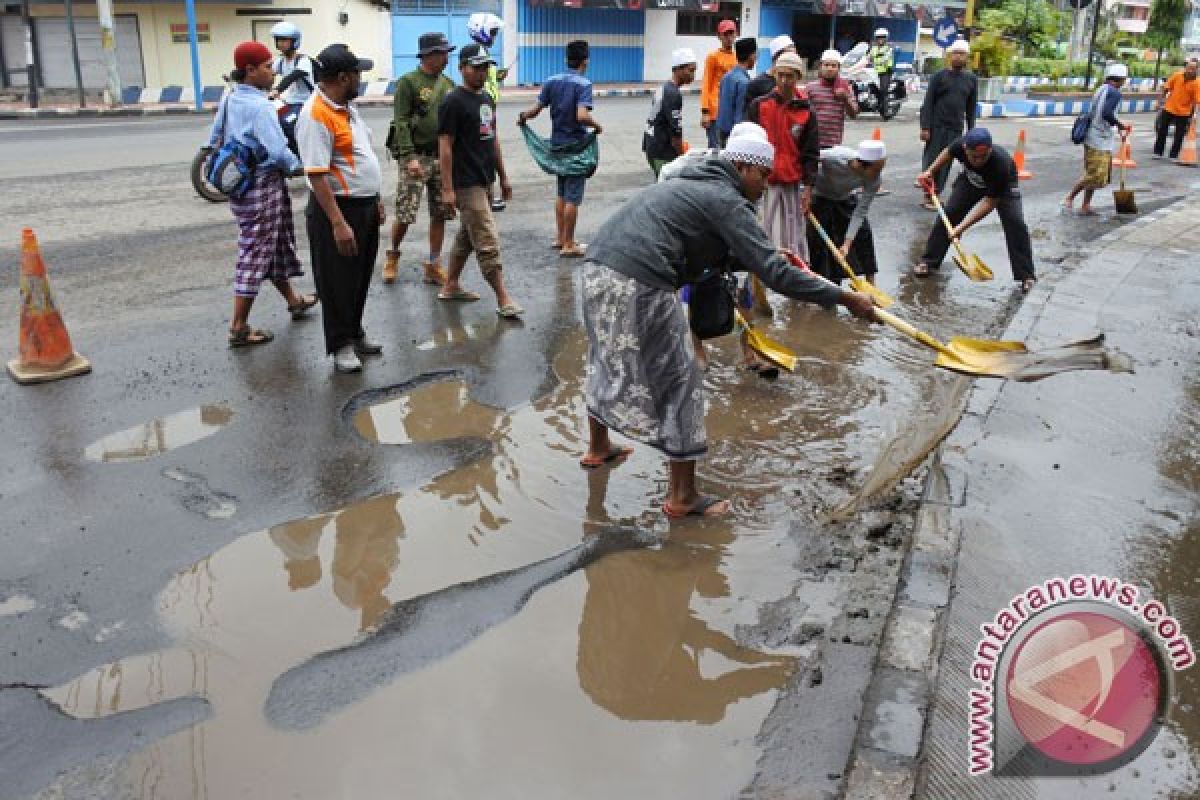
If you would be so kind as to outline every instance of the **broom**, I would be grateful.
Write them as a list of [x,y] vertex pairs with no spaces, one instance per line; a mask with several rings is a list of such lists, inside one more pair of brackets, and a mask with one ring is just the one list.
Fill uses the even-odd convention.
[[1115,211],[1119,214],[1137,214],[1138,212],[1133,190],[1127,189],[1125,183],[1127,159],[1124,157],[1127,144],[1127,134],[1123,133],[1121,137],[1122,143],[1120,154],[1121,158],[1121,167],[1120,188],[1113,191]]

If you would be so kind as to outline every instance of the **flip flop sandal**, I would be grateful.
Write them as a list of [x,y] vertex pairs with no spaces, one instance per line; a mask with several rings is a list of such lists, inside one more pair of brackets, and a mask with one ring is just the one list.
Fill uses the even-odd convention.
[[567,258],[580,258],[586,256],[586,246],[582,245],[578,245],[568,248],[565,247],[560,250],[560,256]]
[[1036,286],[1036,277],[1023,280],[1020,284],[1020,288],[1021,292],[1027,294]]
[[315,295],[302,296],[301,302],[297,304],[288,306],[287,309],[293,319],[300,319],[307,316],[307,312],[319,302],[319,296]]
[[[707,512],[711,507],[721,502],[722,498],[710,495],[700,495],[695,505],[688,510],[683,512],[672,510],[666,502],[663,503],[662,508],[663,513],[668,517],[672,519],[681,519],[694,516],[701,517],[710,516]],[[710,515],[713,516],[722,516],[720,515]]]
[[470,302],[480,300],[479,294],[462,289],[458,289],[450,292],[443,291],[438,293],[438,299],[444,301],[453,301]]
[[923,263],[915,264],[912,269],[913,274],[919,277],[926,277],[930,275],[931,271],[929,266]]
[[561,250],[564,246],[558,242],[554,242],[550,244],[550,248],[556,250]]
[[270,331],[246,327],[239,330],[230,332],[228,340],[230,348],[236,348],[259,345],[271,342],[274,337]]
[[524,309],[515,303],[511,303],[497,308],[496,313],[501,317],[507,319],[517,319],[524,313]]
[[616,462],[621,462],[630,456],[635,450],[631,447],[619,447],[611,450],[600,462],[588,461],[581,459],[579,463],[581,468],[588,470],[594,470],[606,465]]

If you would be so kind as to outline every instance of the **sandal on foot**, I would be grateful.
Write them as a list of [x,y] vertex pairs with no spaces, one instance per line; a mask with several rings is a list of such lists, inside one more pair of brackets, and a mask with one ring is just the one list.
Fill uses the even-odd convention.
[[579,463],[581,468],[589,470],[593,470],[615,462],[622,462],[630,456],[635,450],[631,447],[627,446],[625,447],[616,447],[610,450],[608,454],[599,461],[589,460],[586,457],[581,459]]
[[912,270],[913,274],[919,277],[928,277],[931,271],[929,266],[923,262],[919,262],[913,266]]
[[301,295],[299,303],[287,307],[288,312],[291,314],[292,319],[300,319],[306,316],[308,311],[312,308],[320,301],[316,294],[310,295]]
[[577,243],[570,247],[563,247],[560,251],[560,257],[571,258],[580,258],[586,256],[586,245],[581,243]]
[[480,296],[473,292],[461,288],[448,291],[443,290],[437,294],[438,300],[447,301],[455,301],[470,302],[479,300]]
[[273,340],[273,335],[270,331],[259,329],[253,329],[248,326],[237,330],[231,330],[228,338],[229,346],[235,348],[258,345],[267,343]]
[[524,313],[524,309],[515,303],[510,303],[497,308],[496,313],[501,317],[507,319],[518,319]]
[[690,508],[685,511],[672,509],[667,502],[662,503],[662,511],[668,517],[674,519],[680,519],[691,516],[705,517],[710,516],[722,516],[727,512],[708,514],[709,510],[714,506],[722,502],[722,498],[709,495],[700,495],[696,503]]
[[1020,291],[1027,294],[1033,289],[1036,283],[1037,278],[1027,278],[1020,282]]

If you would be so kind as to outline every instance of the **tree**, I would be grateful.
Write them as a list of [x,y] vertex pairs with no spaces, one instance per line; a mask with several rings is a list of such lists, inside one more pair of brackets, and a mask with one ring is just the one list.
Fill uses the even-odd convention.
[[979,12],[979,25],[982,30],[1021,44],[1023,52],[1028,52],[1027,45],[1032,45],[1035,51],[1054,43],[1063,25],[1062,14],[1049,0],[1005,0]]
[[1163,52],[1177,46],[1182,38],[1190,3],[1186,0],[1153,0],[1145,41],[1157,49],[1155,72],[1155,90],[1158,86]]

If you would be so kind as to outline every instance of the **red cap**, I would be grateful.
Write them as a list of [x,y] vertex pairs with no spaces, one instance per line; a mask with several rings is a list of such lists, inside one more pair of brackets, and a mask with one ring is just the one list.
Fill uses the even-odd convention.
[[718,34],[723,34],[729,32],[736,32],[737,30],[736,24],[731,20],[723,20],[718,24],[717,31]]
[[234,64],[237,69],[243,70],[250,66],[257,66],[272,60],[272,53],[265,45],[256,41],[246,41],[237,45],[234,51]]

